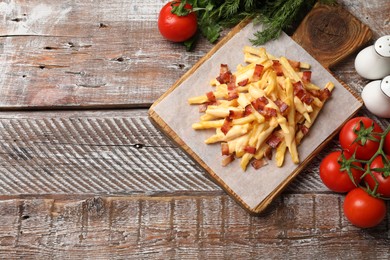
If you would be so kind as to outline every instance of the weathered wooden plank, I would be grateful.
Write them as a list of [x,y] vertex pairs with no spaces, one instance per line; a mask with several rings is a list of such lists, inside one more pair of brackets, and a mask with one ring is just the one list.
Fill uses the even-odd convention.
[[[37,195],[42,194],[109,194],[164,193],[195,191],[201,192],[220,191],[219,187],[211,181],[205,171],[198,165],[177,146],[161,133],[151,122],[147,115],[147,110],[121,110],[107,111],[100,110],[94,111],[17,112],[0,112],[0,194],[4,195],[33,194]],[[318,165],[321,157],[317,157],[314,161],[291,186],[290,190],[302,192],[326,191],[318,176]]]
[[364,230],[353,227],[341,213],[342,196],[335,194],[285,194],[260,216],[250,216],[227,195],[198,196],[150,197],[103,198],[97,197],[84,200],[19,199],[0,201],[1,218],[5,220],[0,231],[0,257],[8,259],[27,258],[60,259],[72,259],[81,257],[85,259],[121,259],[129,257],[135,259],[149,259],[153,257],[159,259],[235,259],[258,259],[259,257],[269,259],[310,259],[314,257],[318,259],[352,259],[387,259],[389,252],[388,219],[376,228]]
[[193,190],[205,191],[216,189],[216,185],[206,177],[203,170],[193,162],[176,146],[162,135],[151,123],[147,117],[146,111],[135,111],[99,112],[84,113],[70,112],[36,113],[2,114],[0,121],[0,138],[2,142],[0,149],[1,179],[0,194],[91,193],[122,194],[153,192],[167,192]]
[[1,108],[73,107],[110,106],[115,105],[129,107],[149,105],[155,100],[201,57],[210,49],[211,45],[204,38],[193,52],[186,52],[184,46],[170,43],[162,38],[157,29],[157,19],[159,11],[164,3],[156,1],[71,1],[13,1],[0,2],[0,19],[4,24],[0,29],[0,90],[2,94],[0,98]]

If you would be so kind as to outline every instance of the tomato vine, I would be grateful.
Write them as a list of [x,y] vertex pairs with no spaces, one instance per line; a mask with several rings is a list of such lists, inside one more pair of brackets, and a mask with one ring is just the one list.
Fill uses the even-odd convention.
[[[390,177],[390,161],[388,157],[384,151],[384,145],[386,136],[390,133],[390,126],[388,126],[385,131],[380,133],[376,133],[371,131],[370,137],[365,136],[373,141],[372,136],[375,135],[380,138],[375,140],[379,142],[379,146],[377,150],[369,160],[356,159],[355,152],[348,160],[342,154],[341,158],[341,169],[347,171],[348,174],[352,182],[354,182],[357,187],[359,186],[372,196],[375,197],[387,200],[390,200],[390,198],[384,197],[377,193],[379,182],[373,172],[374,169],[377,172],[381,172],[385,178]],[[363,185],[355,183],[352,173],[353,168],[360,170],[364,172],[360,179],[363,180],[365,176],[370,175],[375,182],[374,188],[370,188],[368,184]],[[383,168],[372,168],[371,166],[373,162],[378,156],[381,156],[384,166]],[[373,129],[372,125],[370,129],[364,128],[364,126],[360,124],[361,132],[367,134],[367,130]],[[361,168],[357,166],[353,162],[358,162],[366,166]],[[358,138],[361,139],[361,137]]]

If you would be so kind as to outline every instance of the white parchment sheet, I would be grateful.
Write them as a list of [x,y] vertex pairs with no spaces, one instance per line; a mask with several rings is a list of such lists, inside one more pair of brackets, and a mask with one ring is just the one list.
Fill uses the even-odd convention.
[[[214,89],[209,85],[210,80],[218,76],[221,63],[227,64],[234,73],[238,64],[244,64],[243,46],[251,45],[249,40],[259,28],[250,23],[234,36],[180,85],[156,105],[154,110],[188,146],[191,150],[199,156],[238,197],[252,209],[258,205],[283,182],[296,169],[297,165],[293,164],[287,151],[284,167],[277,168],[274,161],[270,161],[268,165],[256,171],[250,165],[244,173],[237,160],[225,167],[221,167],[221,153],[220,144],[206,145],[203,141],[216,132],[213,130],[192,130],[191,125],[199,120],[200,114],[196,105],[190,106],[187,101],[190,97],[202,95]],[[360,108],[361,103],[309,54],[286,34],[282,34],[279,39],[266,43],[264,46],[268,52],[276,56],[284,56],[290,59],[309,63],[312,67],[312,82],[322,88],[330,81],[336,85],[331,97],[327,102],[309,133],[303,140],[298,149],[301,163],[347,119]]]

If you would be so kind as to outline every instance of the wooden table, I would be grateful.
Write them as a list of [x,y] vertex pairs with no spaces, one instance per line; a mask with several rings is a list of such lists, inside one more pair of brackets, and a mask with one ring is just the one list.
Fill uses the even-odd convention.
[[[292,258],[321,259],[388,259],[390,255],[390,212],[382,224],[372,229],[362,230],[351,225],[343,216],[342,207],[344,196],[328,191],[318,178],[318,164],[326,153],[338,147],[335,139],[260,216],[252,216],[237,204],[209,178],[206,173],[150,122],[147,111],[151,104],[214,46],[202,39],[193,52],[186,52],[183,46],[165,41],[159,35],[156,24],[158,13],[165,1],[146,0],[80,1],[35,1],[6,0],[0,2],[0,200],[0,257],[4,259],[40,258],[45,259],[116,259],[131,258],[138,259],[197,258],[256,259],[261,258],[288,259]],[[368,1],[339,0],[343,7],[370,27],[375,39],[390,32],[390,5],[388,0]],[[367,82],[357,75],[353,65],[354,57],[350,57],[332,69],[333,73],[359,94]],[[358,113],[374,117],[385,128],[390,121],[371,116],[364,108]]]

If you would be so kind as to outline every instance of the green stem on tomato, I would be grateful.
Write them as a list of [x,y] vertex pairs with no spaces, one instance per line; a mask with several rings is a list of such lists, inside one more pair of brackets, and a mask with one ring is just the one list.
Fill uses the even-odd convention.
[[[383,150],[386,135],[389,134],[390,130],[390,126],[388,126],[384,132],[380,133],[375,133],[380,136],[378,149],[374,154],[369,160],[357,160],[353,154],[353,158],[349,160],[359,162],[366,165],[364,172],[361,178],[362,180],[365,176],[369,175],[374,179],[375,185],[372,191],[366,183],[365,187],[359,186],[366,190],[369,194],[375,197],[379,197],[380,198],[389,200],[390,198],[386,198],[380,197],[380,194],[376,194],[379,186],[379,182],[374,175],[371,170],[371,165],[375,158],[379,156],[381,156],[384,161],[384,165],[388,165],[389,161],[386,155]],[[355,185],[355,183],[355,182],[353,178],[351,170],[352,166],[354,164],[350,164],[351,167],[347,167],[346,169],[348,173],[349,176]]]

